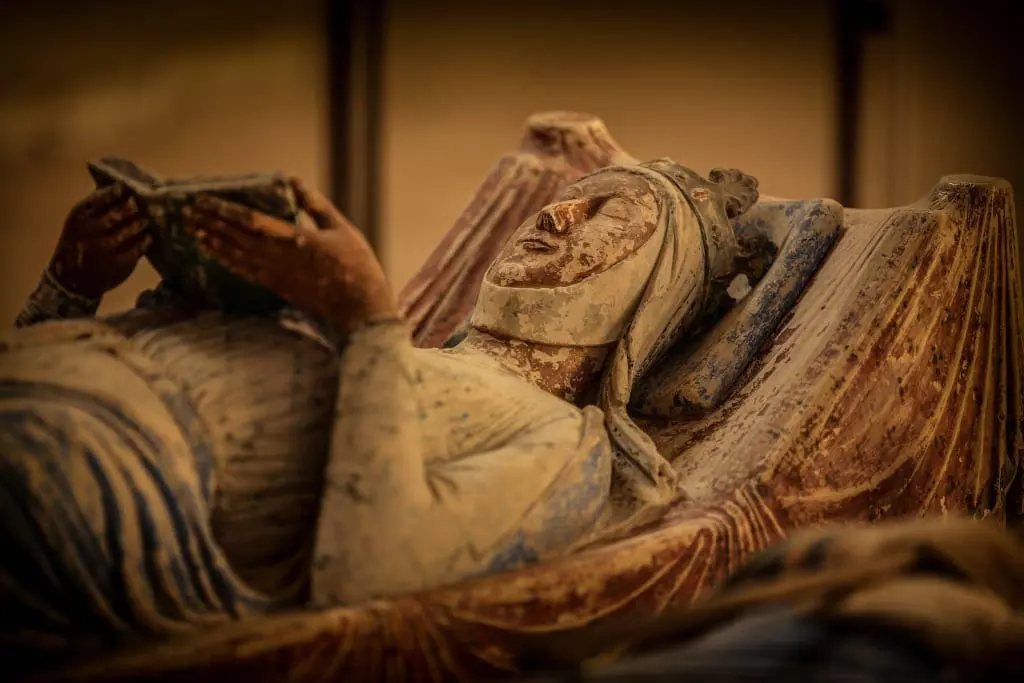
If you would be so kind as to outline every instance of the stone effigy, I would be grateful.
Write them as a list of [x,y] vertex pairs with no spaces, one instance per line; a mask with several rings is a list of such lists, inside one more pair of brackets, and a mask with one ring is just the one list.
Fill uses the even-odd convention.
[[[1021,317],[1012,196],[1005,182],[977,177],[947,177],[918,205],[894,210],[846,210],[830,200],[758,199],[755,181],[739,172],[712,172],[707,179],[669,160],[640,164],[618,148],[596,118],[558,114],[532,118],[521,152],[502,159],[451,232],[396,303],[387,293],[373,255],[332,207],[299,185],[297,205],[320,220],[320,232],[207,196],[190,202],[184,222],[209,259],[289,301],[303,313],[301,327],[265,317],[190,312],[202,302],[179,291],[176,305],[97,321],[52,322],[12,335],[0,364],[4,386],[4,486],[42,533],[8,520],[5,534],[27,555],[49,553],[88,577],[101,614],[116,613],[117,627],[63,614],[59,596],[41,611],[50,576],[5,578],[22,589],[4,618],[4,643],[80,656],[178,636],[67,674],[90,680],[129,680],[151,674],[194,680],[228,677],[376,680],[386,671],[413,680],[467,679],[517,668],[539,639],[586,630],[687,603],[758,550],[798,528],[827,521],[875,520],[949,511],[1008,519],[1021,514]],[[157,540],[127,533],[89,558],[57,531],[68,509],[87,521],[77,532],[99,538],[101,501],[130,510],[129,499],[65,487],[65,506],[48,505],[59,479],[33,476],[31,463],[75,449],[66,389],[92,400],[117,393],[132,401],[86,417],[102,425],[84,463],[99,454],[102,473],[136,471],[110,448],[109,420],[132,418],[117,434],[156,432],[171,446],[144,451],[150,485],[177,495],[139,494],[190,521],[187,542],[152,520]],[[87,315],[96,302],[51,281],[23,321],[72,311]],[[165,551],[196,543],[205,561],[184,590]],[[145,588],[118,603],[102,581],[111,566]],[[111,553],[114,547],[143,563],[163,552],[141,572]],[[221,587],[196,610],[194,596],[211,583]],[[152,598],[151,586],[173,587],[160,601]],[[317,609],[274,615],[310,601]]]

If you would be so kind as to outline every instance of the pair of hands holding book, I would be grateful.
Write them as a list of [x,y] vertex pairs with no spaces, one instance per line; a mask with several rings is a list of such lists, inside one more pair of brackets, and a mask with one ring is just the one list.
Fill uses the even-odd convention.
[[[194,204],[183,209],[184,226],[196,239],[201,252],[236,274],[272,291],[306,313],[322,318],[343,333],[364,322],[397,317],[397,305],[378,260],[365,239],[323,195],[293,179],[291,183],[300,209],[314,221],[317,230],[294,225],[240,205],[209,196],[198,196]],[[49,267],[52,277],[67,290],[83,297],[98,298],[124,282],[153,242],[135,199],[118,183],[93,192],[70,211]]]

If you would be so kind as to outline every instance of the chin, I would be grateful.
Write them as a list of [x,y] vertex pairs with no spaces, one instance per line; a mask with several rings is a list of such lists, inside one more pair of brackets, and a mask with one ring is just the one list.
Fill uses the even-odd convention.
[[515,262],[506,261],[501,263],[495,264],[487,275],[487,279],[494,284],[501,286],[519,286],[529,284],[528,271],[524,264]]

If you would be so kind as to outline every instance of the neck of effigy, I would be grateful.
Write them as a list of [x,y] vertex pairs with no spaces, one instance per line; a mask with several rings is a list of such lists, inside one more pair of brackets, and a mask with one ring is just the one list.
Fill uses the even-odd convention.
[[573,346],[555,346],[497,336],[472,327],[463,341],[449,353],[458,354],[477,354],[485,356],[506,370],[545,391],[573,404],[582,405],[593,401],[587,399],[595,392],[611,345],[585,347]]

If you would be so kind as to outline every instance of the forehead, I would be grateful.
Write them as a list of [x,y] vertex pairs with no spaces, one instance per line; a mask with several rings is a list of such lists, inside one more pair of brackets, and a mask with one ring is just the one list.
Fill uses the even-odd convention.
[[609,171],[595,174],[582,179],[568,186],[563,192],[563,197],[567,199],[574,199],[608,194],[639,198],[645,195],[652,195],[651,189],[645,180],[637,174],[623,171]]

